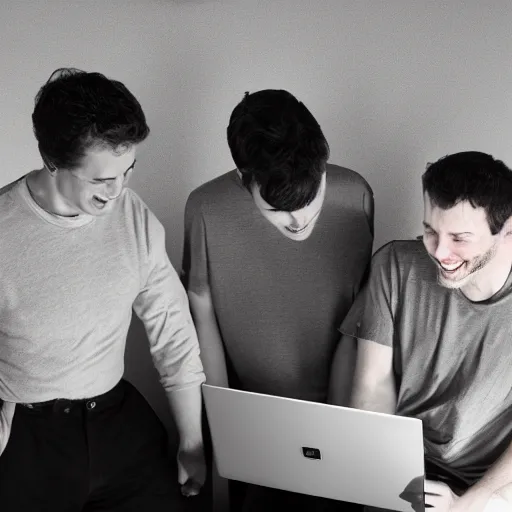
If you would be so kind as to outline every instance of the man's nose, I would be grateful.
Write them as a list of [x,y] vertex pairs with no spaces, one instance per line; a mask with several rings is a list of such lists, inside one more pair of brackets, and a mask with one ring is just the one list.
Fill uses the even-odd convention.
[[124,185],[124,181],[123,177],[118,177],[113,181],[108,183],[107,194],[108,192],[108,198],[110,199],[114,199],[118,197],[121,193]]
[[438,240],[434,255],[435,257],[438,261],[442,261],[448,259],[452,254],[451,248],[447,242],[442,240]]
[[304,226],[306,220],[305,215],[304,213],[291,212],[290,214],[291,218],[291,227],[294,228],[299,228],[303,226]]

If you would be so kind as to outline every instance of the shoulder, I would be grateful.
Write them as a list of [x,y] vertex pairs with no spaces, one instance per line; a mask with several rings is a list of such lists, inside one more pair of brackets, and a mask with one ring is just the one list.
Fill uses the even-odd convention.
[[327,169],[328,187],[339,187],[346,191],[358,191],[361,193],[367,193],[373,196],[373,190],[367,181],[358,173],[350,169],[333,164],[327,164]]
[[25,175],[8,184],[0,188],[0,201],[4,201],[7,200],[15,189],[20,185],[22,181],[26,176]]
[[25,176],[22,177],[0,188],[0,223],[5,226],[6,224],[12,228],[12,219],[16,217],[16,205],[20,203],[21,196],[18,192],[19,187],[20,187]]
[[186,209],[189,213],[214,211],[227,203],[236,201],[238,196],[242,195],[244,189],[236,173],[235,169],[217,177],[201,185],[192,191],[188,197],[186,205]]
[[141,197],[131,188],[124,188],[123,205],[124,208],[132,209],[135,213],[139,213],[152,214],[151,210]]
[[395,269],[401,273],[419,265],[423,266],[428,259],[428,256],[421,240],[394,240],[387,243],[375,252],[372,258],[372,267],[377,268],[382,268]]
[[373,191],[368,182],[358,173],[350,169],[332,164],[328,164],[327,169],[327,199],[326,203],[336,210],[349,208],[361,213],[364,212],[371,225],[371,230],[373,234],[374,203],[374,198]]
[[159,232],[164,230],[163,226],[157,217],[144,201],[133,189],[125,188],[124,190],[123,205],[124,212],[127,218],[132,218],[136,225],[142,225],[147,227],[150,234],[155,231]]

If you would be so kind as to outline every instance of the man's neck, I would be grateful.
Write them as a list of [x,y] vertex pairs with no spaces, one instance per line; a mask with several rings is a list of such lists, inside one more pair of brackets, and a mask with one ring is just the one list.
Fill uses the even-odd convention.
[[58,193],[53,182],[52,177],[48,174],[47,170],[43,168],[36,171],[27,177],[27,185],[30,193],[34,201],[43,209],[50,214],[61,217],[76,217],[78,214],[70,212],[61,201],[57,200]]
[[479,302],[487,300],[493,296],[501,290],[505,284],[511,272],[512,262],[512,257],[506,253],[500,255],[496,255],[494,261],[486,267],[471,281],[466,285],[461,288],[462,293],[470,300],[474,302]]

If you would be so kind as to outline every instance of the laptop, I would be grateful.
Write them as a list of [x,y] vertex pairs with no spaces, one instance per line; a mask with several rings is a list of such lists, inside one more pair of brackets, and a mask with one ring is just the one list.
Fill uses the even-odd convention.
[[424,510],[424,454],[422,420],[335,406],[218,387],[204,384],[203,393],[218,474],[222,477],[258,485],[337,500],[368,505],[401,512]]

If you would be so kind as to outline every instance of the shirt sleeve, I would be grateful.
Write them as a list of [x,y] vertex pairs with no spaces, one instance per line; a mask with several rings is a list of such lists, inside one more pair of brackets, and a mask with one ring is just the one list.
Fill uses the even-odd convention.
[[394,319],[396,308],[396,295],[393,289],[394,274],[396,274],[392,258],[392,243],[383,247],[373,256],[367,278],[356,298],[349,312],[339,329],[341,333],[349,336],[374,342],[391,347],[393,346],[394,330]]
[[194,192],[188,198],[185,209],[185,232],[182,265],[182,281],[186,290],[194,292],[198,294],[207,289],[209,285],[207,253],[206,234],[204,218],[199,204]]
[[165,246],[165,231],[162,225],[150,211],[147,220],[148,264],[147,280],[135,300],[133,306],[134,311],[144,324],[150,345],[150,351],[161,382],[166,392],[202,385],[205,381],[198,340],[189,307],[187,295],[177,273],[169,260]]

